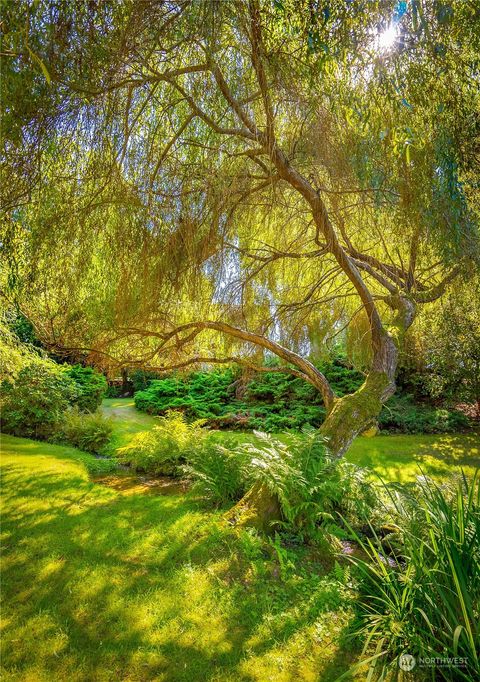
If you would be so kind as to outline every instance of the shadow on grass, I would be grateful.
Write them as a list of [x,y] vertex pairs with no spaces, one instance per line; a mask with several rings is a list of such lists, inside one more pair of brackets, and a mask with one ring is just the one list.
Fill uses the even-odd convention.
[[218,512],[204,512],[192,497],[123,494],[90,482],[67,449],[13,439],[13,450],[4,467],[2,532],[4,554],[2,589],[4,603],[3,664],[7,679],[104,680],[164,680],[175,682],[211,680],[333,680],[347,669],[353,657],[342,637],[350,618],[341,586],[313,565],[307,576],[294,575],[282,582],[272,576],[271,565],[259,551],[248,560],[240,550],[237,535],[220,525]]
[[480,433],[475,433],[450,435],[390,435],[356,439],[347,454],[347,459],[361,466],[370,468],[386,480],[404,483],[411,482],[423,471],[426,475],[440,479],[450,478],[453,473],[459,473],[462,467],[470,476],[480,465]]

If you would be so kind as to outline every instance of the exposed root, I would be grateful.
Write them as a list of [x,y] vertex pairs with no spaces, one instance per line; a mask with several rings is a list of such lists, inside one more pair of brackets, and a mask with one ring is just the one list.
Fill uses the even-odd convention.
[[245,495],[225,516],[227,523],[236,527],[251,527],[268,534],[272,532],[272,528],[276,521],[279,521],[281,517],[281,511],[279,501],[268,489],[264,484],[256,483]]

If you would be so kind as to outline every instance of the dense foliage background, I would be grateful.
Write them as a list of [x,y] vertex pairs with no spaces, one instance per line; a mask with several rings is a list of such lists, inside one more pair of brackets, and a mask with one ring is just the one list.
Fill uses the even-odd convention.
[[[244,376],[241,372],[230,369],[205,371],[159,379],[149,379],[147,387],[134,393],[136,407],[150,414],[161,415],[172,409],[181,411],[190,419],[205,419],[211,427],[224,429],[255,429],[268,432],[277,432],[287,429],[299,430],[306,425],[318,427],[325,418],[325,410],[321,396],[314,387],[302,380],[276,371]],[[429,393],[428,384],[430,375],[417,376],[405,371],[396,395],[385,404],[379,417],[379,426],[381,430],[408,433],[443,433],[468,428],[470,423],[467,416],[454,408],[454,401],[435,398]],[[322,363],[319,368],[329,380],[337,395],[341,397],[358,389],[364,378],[361,372],[352,368],[344,355],[338,355],[334,360]],[[141,383],[139,377],[133,383]]]

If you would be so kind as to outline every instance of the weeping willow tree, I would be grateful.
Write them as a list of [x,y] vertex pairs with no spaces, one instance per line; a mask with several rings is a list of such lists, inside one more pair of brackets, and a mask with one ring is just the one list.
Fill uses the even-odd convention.
[[[310,382],[321,392],[328,415],[321,429],[334,455],[343,455],[356,435],[370,426],[395,390],[395,373],[404,337],[422,305],[439,299],[455,278],[468,279],[478,265],[479,44],[479,11],[474,2],[421,0],[407,2],[319,2],[312,0],[81,2],[6,3],[3,75],[5,107],[3,180],[6,210],[2,244],[8,263],[4,280],[4,297],[15,300],[45,342],[58,350],[88,352],[92,361],[104,367],[136,366],[165,372],[201,364],[238,363],[260,372],[265,354],[278,357],[276,371],[289,372]],[[343,334],[366,375],[358,392],[338,399],[325,377],[309,359]],[[276,507],[264,489],[251,490],[242,506],[263,516]]]

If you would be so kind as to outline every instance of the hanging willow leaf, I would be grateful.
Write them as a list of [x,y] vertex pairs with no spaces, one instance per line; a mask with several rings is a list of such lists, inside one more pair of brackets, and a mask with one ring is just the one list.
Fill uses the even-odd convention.
[[39,66],[48,84],[51,85],[51,76],[45,64],[41,58],[27,45],[27,50],[31,57]]

